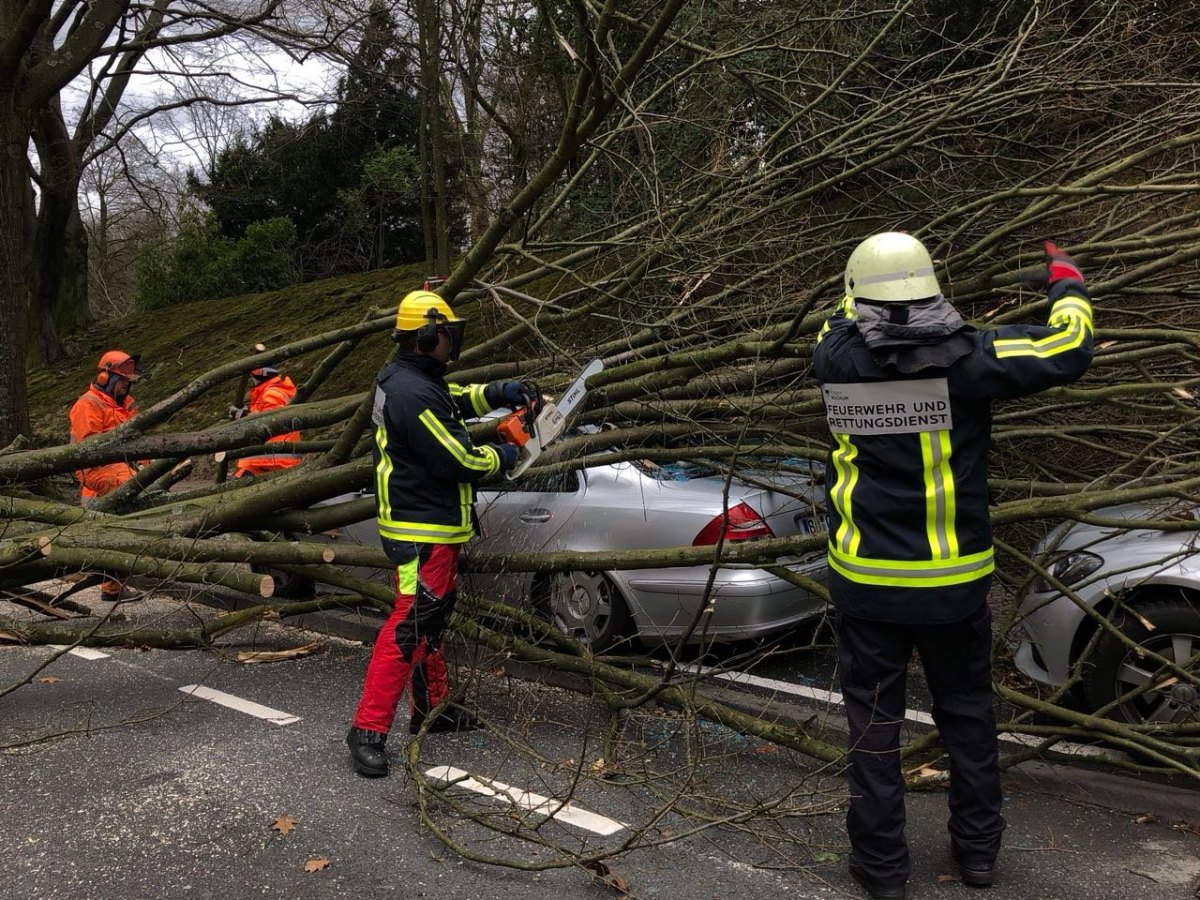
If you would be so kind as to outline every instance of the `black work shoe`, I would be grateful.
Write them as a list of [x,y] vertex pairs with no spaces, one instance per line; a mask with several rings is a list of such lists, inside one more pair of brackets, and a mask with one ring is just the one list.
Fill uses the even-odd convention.
[[951,854],[959,870],[963,883],[968,886],[980,888],[992,887],[995,875],[995,861],[964,861],[961,854],[956,845],[951,844]]
[[389,765],[385,745],[387,737],[386,733],[352,727],[347,734],[346,742],[349,747],[354,768],[359,775],[366,777],[381,777],[389,775]]
[[[456,709],[451,709],[443,712],[432,719],[427,730],[430,733],[463,732],[475,730],[482,727],[478,719],[467,712]],[[414,735],[418,734],[426,720],[426,714],[419,711],[413,711],[409,724],[409,732]]]
[[865,889],[872,900],[906,900],[909,896],[909,889],[907,883],[898,885],[885,885],[870,876],[857,860],[851,857],[849,861],[849,871],[853,878]]

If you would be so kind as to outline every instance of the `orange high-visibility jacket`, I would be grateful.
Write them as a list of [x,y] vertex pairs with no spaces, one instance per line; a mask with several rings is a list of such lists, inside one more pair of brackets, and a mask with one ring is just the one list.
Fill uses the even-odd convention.
[[[131,419],[137,412],[137,403],[131,395],[127,395],[121,405],[93,383],[72,407],[69,414],[71,442],[76,443],[92,435],[106,432]],[[76,477],[82,486],[81,493],[84,498],[101,496],[114,490],[133,476],[137,470],[126,462],[115,462],[110,464],[77,470]]]
[[[274,376],[251,389],[248,410],[251,414],[267,411],[287,405],[296,396],[296,387],[288,376]],[[297,465],[301,460],[300,456],[293,454],[269,454],[238,459],[234,476],[239,477],[247,471],[256,476],[268,471],[287,468]],[[301,439],[300,431],[291,431],[270,437],[265,443],[297,442]]]

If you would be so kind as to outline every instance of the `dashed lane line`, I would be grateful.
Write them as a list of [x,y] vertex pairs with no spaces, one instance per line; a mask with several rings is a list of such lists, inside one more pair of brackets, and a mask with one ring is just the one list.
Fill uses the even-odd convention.
[[[179,690],[191,696],[209,701],[281,726],[293,724],[302,718],[220,691],[201,685],[193,684],[180,687]],[[110,654],[90,648],[75,647],[69,651],[69,655],[73,655],[89,660],[96,660],[110,658]],[[171,679],[132,663],[122,663],[143,673],[163,681],[170,681]],[[57,650],[64,650],[67,645],[48,645]]]
[[[739,684],[749,685],[781,693],[790,694],[835,705],[843,705],[843,695],[838,692],[810,687],[776,679],[766,678],[738,672],[717,672],[705,667],[691,666],[691,671]],[[1104,748],[1061,741],[1053,746],[1056,752],[1080,756],[1107,758],[1119,758],[1124,755]],[[1001,741],[1028,746],[1037,746],[1044,742],[1044,738],[1027,735],[1005,733],[998,736]],[[910,721],[931,727],[936,726],[931,715],[918,710],[906,710],[905,718]]]
[[259,718],[277,725],[288,725],[300,721],[300,717],[293,715],[220,691],[201,685],[193,685],[180,686],[179,690],[192,696]]
[[[93,648],[83,647],[73,647],[68,651],[68,655],[73,655],[84,659],[93,660],[107,658],[111,655]],[[57,651],[65,650],[67,645],[48,645]]]
[[466,771],[448,766],[429,768],[425,774],[432,779],[486,796],[507,799],[519,808],[542,815],[561,823],[571,825],[603,835],[609,835],[629,827],[624,823],[586,810],[568,801],[562,801],[530,792],[489,779],[485,783],[473,777]]

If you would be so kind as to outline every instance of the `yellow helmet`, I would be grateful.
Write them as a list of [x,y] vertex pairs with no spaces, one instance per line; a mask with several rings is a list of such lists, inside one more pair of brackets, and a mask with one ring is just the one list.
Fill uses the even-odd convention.
[[451,342],[449,360],[457,360],[462,345],[466,322],[464,318],[458,317],[444,299],[434,292],[422,289],[409,292],[398,305],[395,330],[397,335],[408,333],[415,334],[418,349],[428,354],[437,346],[439,329],[444,329],[449,334]]
[[414,290],[404,296],[398,307],[395,329],[402,332],[415,331],[432,322],[436,326],[437,324],[464,321],[457,316],[443,298],[434,292],[426,290]]
[[886,232],[867,238],[856,247],[848,260],[845,272],[845,292],[856,299],[878,302],[904,302],[930,298],[941,294],[930,255],[922,243],[912,236],[898,232]]

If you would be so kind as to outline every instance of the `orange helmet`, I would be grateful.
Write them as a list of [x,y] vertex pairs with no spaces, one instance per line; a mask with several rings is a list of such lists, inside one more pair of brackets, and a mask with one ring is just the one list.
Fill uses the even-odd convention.
[[98,363],[98,368],[101,375],[97,380],[106,383],[110,374],[118,376],[130,382],[134,382],[140,379],[145,374],[138,364],[139,360],[139,355],[132,355],[120,350],[110,350],[102,355]]
[[250,373],[251,377],[258,383],[273,377],[280,376],[279,370],[272,367],[265,366],[253,369]]

